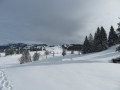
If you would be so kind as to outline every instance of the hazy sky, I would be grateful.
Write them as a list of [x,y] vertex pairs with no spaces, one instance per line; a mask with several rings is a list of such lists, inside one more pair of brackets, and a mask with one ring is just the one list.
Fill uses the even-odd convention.
[[42,42],[51,44],[68,43],[82,43],[84,39],[84,37],[90,33],[94,34],[94,33],[99,26],[104,26],[107,31],[108,32],[111,25],[112,25],[116,28],[117,28],[117,24],[120,20],[117,19],[120,15],[119,6],[120,8],[120,0],[0,0],[0,44],[4,43],[15,42]]

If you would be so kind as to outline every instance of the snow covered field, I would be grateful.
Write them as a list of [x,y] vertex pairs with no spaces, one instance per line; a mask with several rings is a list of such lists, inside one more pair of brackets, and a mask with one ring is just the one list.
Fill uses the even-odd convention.
[[[108,49],[108,50],[96,53],[89,54],[83,55],[77,55],[77,51],[74,55],[69,54],[63,58],[61,55],[62,50],[58,47],[54,48],[47,48],[51,51],[54,50],[56,54],[54,58],[52,55],[48,55],[48,59],[45,58],[44,53],[45,52],[40,52],[41,54],[40,60],[36,62],[29,63],[20,65],[18,61],[18,59],[22,55],[16,55],[4,57],[3,53],[1,58],[0,56],[0,90],[120,90],[120,69],[119,71],[120,65],[118,64],[109,63],[112,58],[120,56],[120,53],[115,51],[116,46],[114,46]],[[34,52],[31,52],[32,56]]]

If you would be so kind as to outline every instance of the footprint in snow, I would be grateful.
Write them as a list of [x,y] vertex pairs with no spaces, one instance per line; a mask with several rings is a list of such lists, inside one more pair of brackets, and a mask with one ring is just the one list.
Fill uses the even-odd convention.
[[6,73],[4,71],[0,71],[0,90],[5,90],[3,89],[8,90],[13,90],[13,86],[11,85],[11,81],[8,80],[7,77]]

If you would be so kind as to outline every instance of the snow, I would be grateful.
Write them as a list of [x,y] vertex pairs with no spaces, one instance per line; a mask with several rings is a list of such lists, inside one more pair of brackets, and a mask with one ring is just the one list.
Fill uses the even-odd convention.
[[[116,46],[114,46],[106,50],[101,52],[88,54],[84,55],[77,55],[77,52],[73,55],[70,54],[70,52],[67,52],[67,56],[63,57],[62,56],[61,54],[62,50],[60,47],[50,47],[52,48],[47,47],[47,50],[57,52],[53,58],[52,54],[50,55],[49,55],[47,59],[45,58],[44,51],[40,51],[41,56],[39,61],[24,64],[20,65],[18,61],[18,59],[22,55],[16,55],[4,57],[4,53],[2,53],[2,57],[0,57],[0,87],[2,87],[0,90],[108,90],[120,90],[120,69],[119,71],[120,66],[119,64],[115,64],[110,62],[112,58],[114,58],[120,56],[120,53],[115,51]],[[29,54],[34,55],[34,51]]]

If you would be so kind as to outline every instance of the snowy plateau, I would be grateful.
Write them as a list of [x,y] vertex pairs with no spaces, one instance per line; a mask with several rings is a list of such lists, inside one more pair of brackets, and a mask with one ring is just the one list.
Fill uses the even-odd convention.
[[[61,54],[62,50],[60,47],[56,46],[57,47],[46,48],[50,51],[54,50],[55,54],[55,56],[49,55],[47,59],[46,58],[44,54],[44,51],[39,51],[41,55],[39,61],[36,61],[24,64],[19,64],[19,63],[18,59],[22,56],[20,55],[16,55],[8,56],[4,57],[4,53],[1,53],[0,62],[0,90],[120,90],[120,64],[117,64],[111,63],[111,59],[120,56],[120,53],[115,51],[115,50],[117,46],[114,46],[104,51],[95,53],[85,54],[78,55],[78,52],[75,52],[75,54],[71,55],[69,51],[67,51],[67,55],[63,57]],[[30,52],[31,56],[35,53],[34,52]]]

